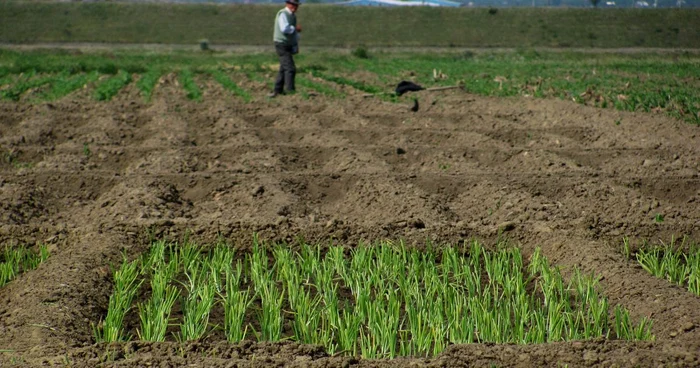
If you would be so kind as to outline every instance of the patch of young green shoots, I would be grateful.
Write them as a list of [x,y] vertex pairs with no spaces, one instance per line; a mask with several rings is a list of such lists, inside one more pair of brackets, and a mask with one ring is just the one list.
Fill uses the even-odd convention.
[[146,73],[142,74],[136,84],[137,88],[140,90],[141,94],[146,101],[150,101],[155,87],[163,73],[163,71],[159,68],[151,68]]
[[20,75],[10,87],[5,89],[0,90],[0,98],[14,101],[18,101],[23,93],[29,90],[43,86],[54,81],[57,77],[54,75],[48,74],[50,75],[40,74],[38,75],[34,72],[28,72],[28,73]]
[[210,73],[214,79],[222,85],[226,89],[232,92],[233,94],[242,98],[245,102],[249,102],[251,99],[251,95],[245,90],[239,86],[227,75],[222,71],[218,70],[214,70],[210,72]]
[[[658,245],[644,245],[634,253],[635,259],[642,267],[645,270],[656,277],[665,279],[673,283],[686,288],[692,293],[700,296],[700,246],[696,243],[684,238],[679,245],[674,238],[667,244],[662,243]],[[624,242],[629,243],[629,239],[624,239]]]
[[341,85],[345,85],[364,92],[372,94],[381,92],[381,89],[378,87],[364,83],[364,82],[352,80],[338,75],[333,75],[319,71],[313,70],[312,73],[313,76],[319,78]]
[[127,341],[131,338],[125,331],[123,324],[124,319],[126,315],[131,309],[134,298],[143,280],[138,280],[141,267],[141,263],[138,259],[131,262],[124,259],[119,269],[115,271],[113,276],[114,288],[109,300],[108,311],[104,320],[100,322],[97,326],[93,326],[93,334],[97,342],[108,342]]
[[10,84],[15,80],[17,76],[12,74],[0,72],[0,88],[1,88],[6,85]]
[[99,101],[108,101],[112,99],[118,92],[132,81],[131,74],[124,70],[119,70],[119,72],[114,75],[109,77],[103,81],[98,84],[95,90],[94,94],[94,98]]
[[331,87],[318,82],[312,80],[303,76],[297,76],[296,80],[297,84],[309,90],[314,91],[328,97],[337,98],[344,98],[345,94]]
[[216,289],[212,278],[212,274],[204,262],[192,262],[185,270],[185,274],[187,278],[185,285],[185,290],[187,294],[182,300],[183,322],[180,326],[181,330],[178,341],[191,341],[201,339],[205,334],[209,325],[209,317],[214,304]]
[[225,293],[222,298],[223,300],[225,316],[224,329],[227,340],[234,343],[243,340],[246,336],[248,326],[243,326],[246,313],[250,306],[252,301],[252,297],[249,290],[241,290],[241,279],[243,271],[243,264],[239,258],[235,266],[228,264],[225,269]]
[[[214,326],[222,326],[228,341],[235,342],[254,337],[261,341],[291,340],[324,346],[330,354],[360,355],[366,358],[392,358],[400,356],[435,356],[450,344],[473,343],[539,343],[599,338],[613,338],[629,340],[651,339],[651,321],[644,318],[635,325],[624,308],[615,305],[613,321],[609,319],[610,307],[606,298],[599,292],[596,277],[575,272],[567,282],[556,267],[551,267],[538,248],[527,263],[518,249],[500,243],[491,251],[477,241],[460,248],[427,246],[423,251],[396,243],[361,244],[351,250],[338,246],[325,247],[303,244],[293,248],[283,244],[266,245],[256,239],[251,250],[239,255],[223,243],[205,251],[190,242],[178,246],[155,242],[149,253],[141,258],[140,276],[151,278],[150,300],[138,303],[141,325],[138,334],[142,340],[163,341],[168,324],[181,327],[175,338],[180,341],[203,339]],[[214,304],[223,304],[223,321],[211,320]],[[169,317],[177,306],[183,312],[176,320]],[[114,315],[122,316],[129,309],[121,306]],[[118,332],[112,339],[124,340],[124,332]]]
[[84,87],[88,84],[96,81],[100,74],[95,71],[85,74],[70,75],[69,73],[63,73],[56,78],[51,85],[50,89],[41,94],[41,99],[50,101],[59,99],[69,94],[74,91]]
[[187,98],[192,100],[199,101],[201,100],[202,94],[200,89],[196,83],[194,79],[194,74],[192,70],[188,68],[182,69],[179,74],[179,80],[186,93]]
[[154,244],[147,257],[142,260],[142,274],[147,273],[152,274],[151,285],[151,296],[149,300],[138,304],[139,315],[141,323],[141,327],[137,332],[140,340],[147,341],[160,342],[165,341],[167,328],[170,323],[170,316],[174,305],[180,295],[179,289],[173,283],[174,277],[178,274],[179,261],[177,256],[171,256],[167,262],[165,255],[166,246],[165,242],[161,241]]
[[21,247],[14,247],[6,246],[2,252],[0,252],[0,287],[1,287],[16,278],[19,274],[32,270],[36,268],[47,259],[49,255],[48,250],[46,245],[42,244],[38,246],[38,252],[34,252],[27,248]]

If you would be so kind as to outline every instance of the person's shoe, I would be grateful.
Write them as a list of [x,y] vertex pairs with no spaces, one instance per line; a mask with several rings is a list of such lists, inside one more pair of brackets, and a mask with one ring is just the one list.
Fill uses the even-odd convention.
[[281,93],[274,91],[270,93],[266,96],[269,98],[273,98],[277,97]]

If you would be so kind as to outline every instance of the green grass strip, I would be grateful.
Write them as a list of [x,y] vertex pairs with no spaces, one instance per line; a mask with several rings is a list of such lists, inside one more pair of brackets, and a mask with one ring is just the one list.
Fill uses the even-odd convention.
[[333,88],[317,82],[311,80],[303,76],[297,76],[296,80],[297,84],[309,90],[313,90],[323,95],[334,98],[344,98],[345,94]]
[[87,74],[70,75],[66,73],[63,73],[53,81],[49,90],[41,94],[40,99],[52,101],[59,99],[69,94],[74,91],[84,87],[88,84],[97,80],[100,74],[96,72],[92,72]]
[[318,71],[312,71],[312,76],[319,78],[342,85],[346,85],[367,93],[376,93],[381,92],[381,89],[375,86],[369,85],[365,83],[360,81],[356,81],[343,77],[329,74]]
[[132,79],[131,74],[124,70],[120,70],[117,74],[105,80],[99,84],[96,88],[94,95],[95,99],[99,101],[108,101],[112,99],[120,90],[130,83]]
[[[693,294],[700,296],[700,246],[696,243],[684,238],[679,245],[674,238],[670,243],[650,246],[645,244],[638,251],[634,253],[634,257],[639,264],[648,272],[656,277],[668,280],[670,282],[686,288]],[[623,248],[628,258],[632,257],[632,252],[630,251],[629,238],[624,238]]]
[[30,89],[37,88],[52,82],[56,79],[56,76],[50,75],[37,75],[31,72],[19,77],[11,87],[0,91],[0,97],[3,99],[8,99],[14,101],[18,101],[23,93]]
[[15,80],[16,76],[8,73],[4,74],[3,75],[1,71],[0,74],[0,87],[4,87],[3,86],[11,83]]
[[0,287],[1,287],[16,278],[19,274],[35,269],[49,257],[47,246],[42,244],[36,253],[26,248],[20,247],[14,248],[7,246],[5,248],[0,254]]
[[[695,124],[700,124],[700,89],[696,86],[698,57],[690,53],[669,55],[580,52],[545,52],[529,49],[520,49],[510,52],[379,53],[374,53],[367,59],[335,53],[300,54],[298,73],[302,96],[313,90],[323,94],[332,92],[303,81],[305,73],[310,72],[331,82],[352,87],[367,93],[378,93],[385,86],[394,85],[402,80],[411,80],[425,87],[463,85],[468,92],[490,96],[528,96],[542,98],[559,98],[596,107],[664,114]],[[207,53],[146,53],[138,51],[123,51],[77,54],[44,50],[26,51],[3,50],[0,54],[0,98],[16,100],[29,89],[51,82],[50,75],[93,73],[115,75],[121,70],[131,73],[144,73],[145,80],[152,69],[204,71],[219,68],[222,60]],[[227,56],[226,63],[237,65],[253,81],[263,83],[271,89],[274,81],[270,76],[269,64],[275,59],[269,54]],[[368,84],[346,77],[359,70],[375,74]],[[202,97],[200,92],[187,91],[194,99]],[[143,94],[148,98],[148,87],[144,87]],[[381,98],[392,99],[390,94]]]
[[202,94],[200,89],[197,85],[194,80],[194,74],[191,69],[187,68],[182,70],[179,74],[179,79],[181,84],[185,90],[187,98],[192,100],[199,101],[201,100]]
[[160,78],[163,74],[163,71],[159,68],[152,68],[154,69],[149,69],[146,73],[142,74],[136,85],[140,91],[143,97],[146,101],[150,101],[154,89]]
[[239,86],[227,75],[223,72],[219,70],[215,70],[210,72],[213,78],[218,82],[226,89],[230,91],[235,95],[240,97],[246,102],[250,102],[251,96],[248,92]]

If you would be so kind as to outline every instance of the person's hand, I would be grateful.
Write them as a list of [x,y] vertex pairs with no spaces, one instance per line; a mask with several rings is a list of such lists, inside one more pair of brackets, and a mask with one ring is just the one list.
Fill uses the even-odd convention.
[[302,31],[302,27],[300,25],[296,25],[296,32],[301,33]]

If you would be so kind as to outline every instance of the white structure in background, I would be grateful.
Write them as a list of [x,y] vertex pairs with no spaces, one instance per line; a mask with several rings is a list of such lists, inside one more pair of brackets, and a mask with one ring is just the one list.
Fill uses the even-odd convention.
[[389,0],[352,0],[343,2],[335,3],[333,5],[356,6],[375,6],[386,7],[409,6],[422,6],[439,7],[443,6],[450,7],[458,7],[463,5],[461,3],[445,0],[417,0],[411,1]]

